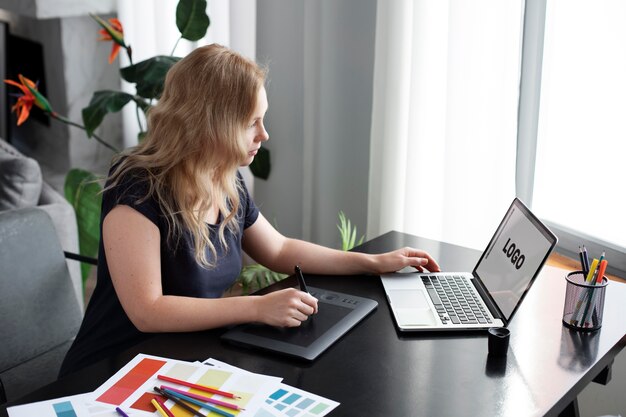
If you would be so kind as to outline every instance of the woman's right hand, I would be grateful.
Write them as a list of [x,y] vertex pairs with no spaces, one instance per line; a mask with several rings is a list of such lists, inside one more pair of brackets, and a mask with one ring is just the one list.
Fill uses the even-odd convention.
[[306,321],[310,315],[317,313],[317,299],[305,292],[300,291],[294,288],[289,288],[270,293],[259,297],[258,302],[258,321],[272,326],[283,327],[295,327],[300,326],[302,322]]

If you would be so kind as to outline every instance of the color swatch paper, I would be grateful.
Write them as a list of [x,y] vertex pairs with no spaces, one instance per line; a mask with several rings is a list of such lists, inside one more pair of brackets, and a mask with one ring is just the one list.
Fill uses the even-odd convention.
[[[238,417],[255,417],[255,412],[263,406],[265,400],[270,393],[275,391],[281,382],[281,378],[249,373],[236,369],[220,369],[197,362],[193,363],[140,354],[138,355],[102,385],[93,393],[96,403],[120,407],[133,417],[142,416],[155,416],[155,410],[150,401],[156,394],[152,388],[167,385],[189,392],[210,396],[245,408],[245,410],[237,411],[223,407],[217,407]],[[209,394],[174,383],[158,380],[157,375],[163,375],[188,382],[208,386],[236,394],[240,399],[225,398],[216,394]],[[165,404],[176,417],[188,417],[190,414],[180,406],[169,400]],[[199,409],[203,414],[218,415],[206,409]]]
[[[322,417],[334,410],[340,403],[282,383],[267,396],[263,405],[254,415],[254,417]],[[204,363],[218,368],[232,370],[238,370],[242,372],[249,372],[214,359],[208,358]]]
[[7,410],[9,417],[31,417],[35,416],[40,417],[84,417],[89,416],[85,403],[91,398],[90,394],[82,394],[71,396],[45,401],[10,407]]

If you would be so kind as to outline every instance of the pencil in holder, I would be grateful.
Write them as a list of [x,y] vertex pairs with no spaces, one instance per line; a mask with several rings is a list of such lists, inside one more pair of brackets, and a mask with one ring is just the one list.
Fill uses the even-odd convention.
[[581,271],[574,271],[567,274],[566,279],[566,287],[565,302],[563,314],[563,323],[568,327],[576,330],[585,331],[593,331],[599,329],[602,324],[603,313],[606,289],[608,282],[607,278],[603,277],[600,283],[593,284],[585,282],[585,274]]

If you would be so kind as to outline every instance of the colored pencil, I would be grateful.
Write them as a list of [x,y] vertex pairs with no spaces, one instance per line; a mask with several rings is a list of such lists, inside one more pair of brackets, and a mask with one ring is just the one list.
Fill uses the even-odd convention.
[[215,413],[223,415],[225,417],[234,417],[234,414],[225,411],[220,409],[201,401],[195,399],[186,395],[173,391],[166,389],[161,389],[164,393],[177,398],[181,400],[201,407]]
[[157,378],[164,381],[171,382],[191,388],[194,388],[202,391],[227,397],[232,398],[239,399],[242,398],[232,393],[227,392],[219,390],[215,388],[209,387],[204,385],[196,384],[163,375],[157,375]]
[[167,415],[169,417],[176,417],[167,406],[166,406],[164,401],[159,397],[155,397],[154,399],[156,400]]
[[168,390],[176,392],[196,399],[202,401],[207,402],[235,410],[239,411],[245,409],[237,405],[201,395],[188,392],[164,385],[162,385],[159,387],[163,390]]
[[154,391],[167,398],[171,400],[181,407],[194,415],[198,416],[199,417],[207,417],[206,415],[191,407],[178,398],[174,397],[174,396],[167,393],[157,387],[153,387]]
[[116,407],[115,409],[118,414],[123,417],[129,417],[120,407]]
[[163,409],[158,402],[154,399],[152,399],[151,402],[152,404],[162,417],[169,417],[168,415]]

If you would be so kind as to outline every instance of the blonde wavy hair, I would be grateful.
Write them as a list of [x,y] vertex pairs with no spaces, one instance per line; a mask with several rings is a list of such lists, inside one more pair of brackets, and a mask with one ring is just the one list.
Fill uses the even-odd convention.
[[[192,237],[195,257],[198,263],[209,270],[216,266],[216,249],[211,240],[211,231],[204,220],[210,208],[214,205],[219,209],[221,221],[217,230],[220,244],[228,251],[225,235],[226,229],[238,234],[239,228],[237,218],[241,203],[239,197],[241,186],[237,177],[237,169],[247,157],[248,151],[244,135],[257,103],[258,92],[265,83],[266,71],[252,61],[221,45],[213,44],[198,48],[171,67],[167,74],[162,95],[158,102],[148,113],[148,129],[146,137],[139,145],[120,154],[117,165],[111,174],[108,188],[115,187],[127,173],[147,182],[148,194],[141,201],[153,196],[161,206],[168,224],[168,242],[177,245],[184,231],[189,231]],[[207,248],[212,255],[207,257]]]

